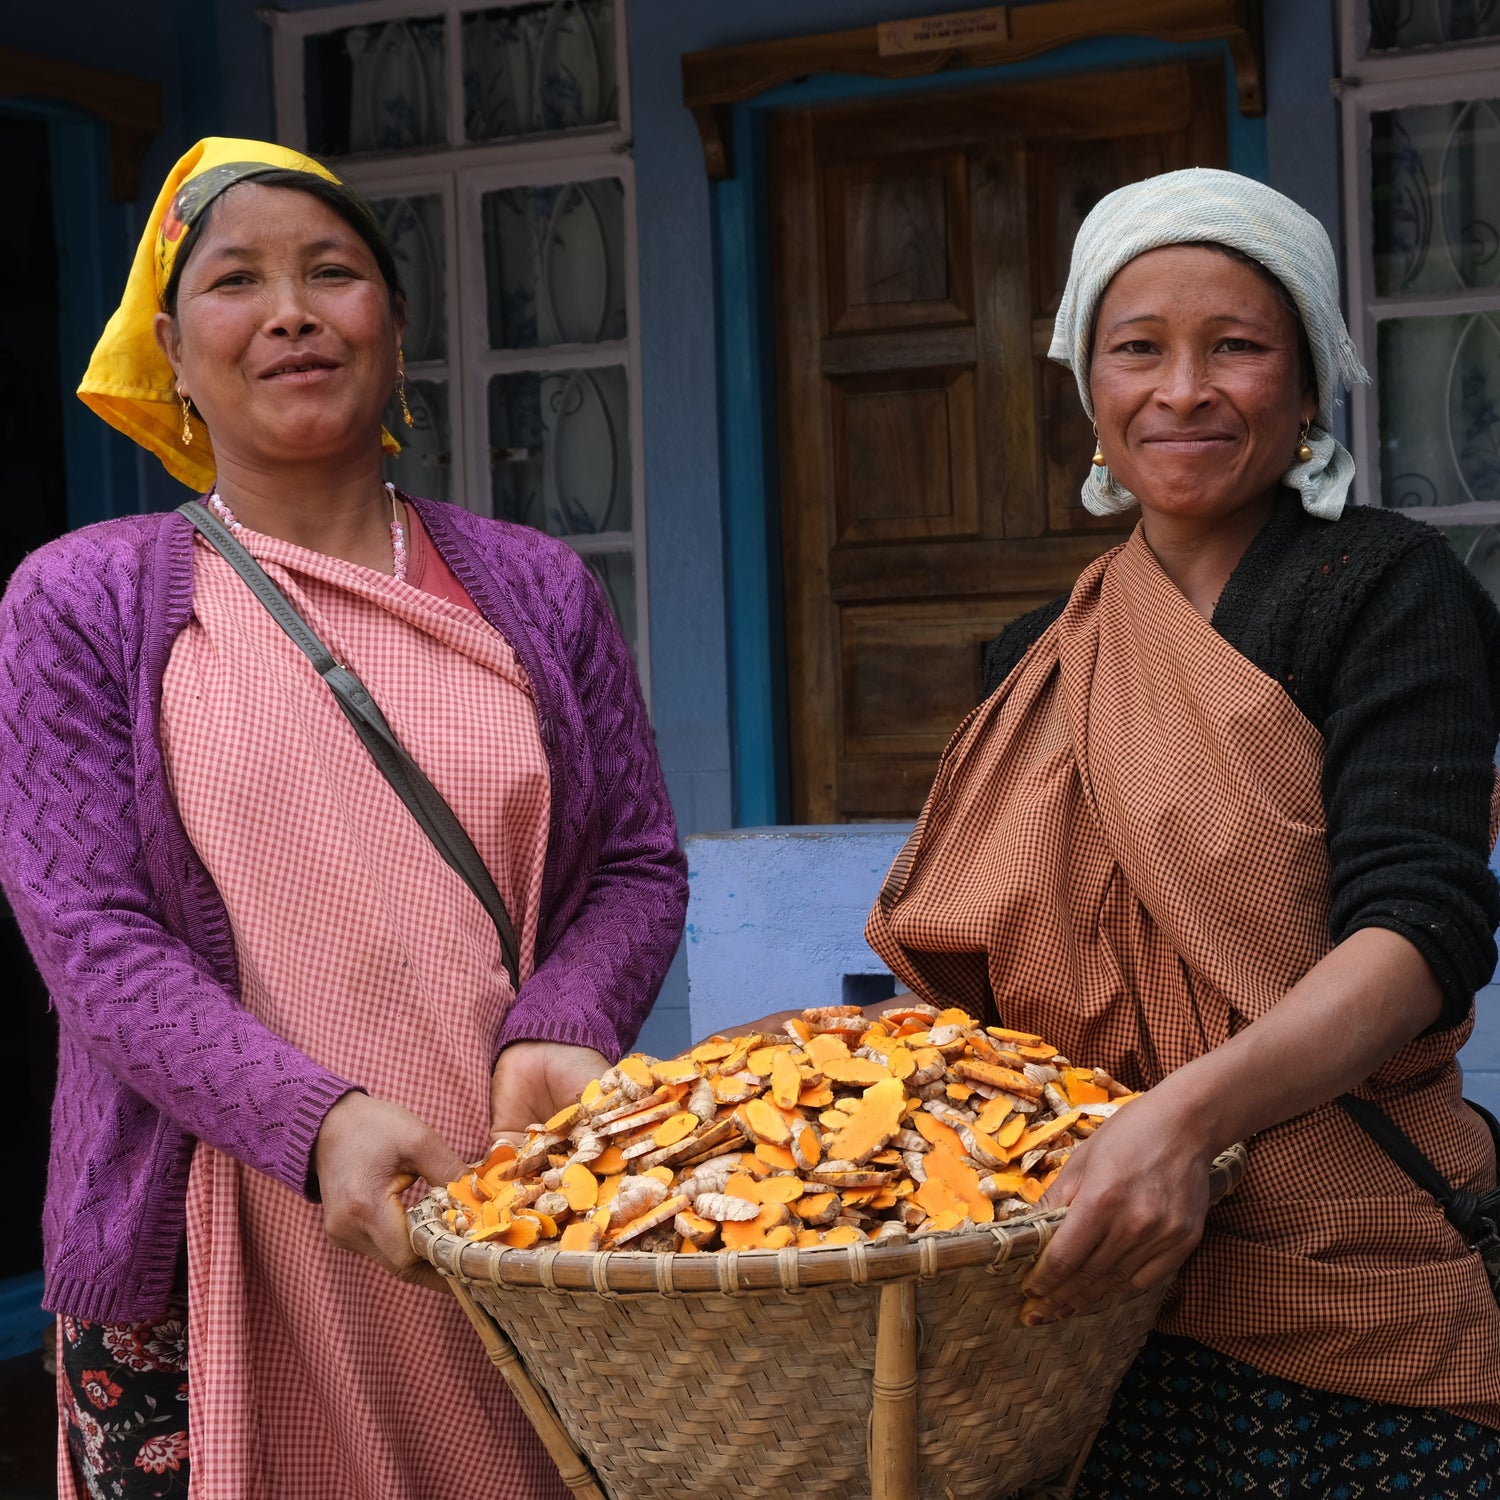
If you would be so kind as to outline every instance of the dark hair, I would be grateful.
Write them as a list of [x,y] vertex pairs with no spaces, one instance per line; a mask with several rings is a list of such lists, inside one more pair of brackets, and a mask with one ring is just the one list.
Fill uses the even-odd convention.
[[[394,255],[377,219],[365,200],[343,183],[332,181],[314,173],[269,167],[263,172],[241,178],[240,182],[252,182],[262,186],[300,191],[314,198],[332,210],[356,233],[371,252],[387,288],[393,311],[399,311],[405,297]],[[206,204],[185,233],[162,297],[163,309],[175,319],[178,293],[184,268],[223,194],[221,193]]]
[[1297,331],[1300,374],[1304,390],[1316,388],[1316,367],[1301,310],[1285,285],[1264,263],[1237,247],[1213,240],[1179,242],[1184,248],[1201,248],[1218,252],[1228,258],[1253,270],[1275,295],[1280,303],[1292,314]]

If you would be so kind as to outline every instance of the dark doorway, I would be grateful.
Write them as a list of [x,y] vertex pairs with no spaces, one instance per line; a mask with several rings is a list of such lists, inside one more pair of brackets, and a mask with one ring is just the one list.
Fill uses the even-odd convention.
[[[59,327],[58,256],[55,242],[48,129],[44,122],[0,112],[0,152],[12,190],[8,211],[0,217],[0,581],[7,580],[23,555],[67,530]],[[56,1029],[44,989],[8,907],[0,901],[0,971],[12,1000],[0,1006],[0,1052],[12,1069],[9,1086],[0,1091],[0,1137],[11,1144],[12,1229],[0,1239],[0,1279],[38,1272],[42,1263],[40,1223],[45,1179],[49,1109],[55,1075]]]

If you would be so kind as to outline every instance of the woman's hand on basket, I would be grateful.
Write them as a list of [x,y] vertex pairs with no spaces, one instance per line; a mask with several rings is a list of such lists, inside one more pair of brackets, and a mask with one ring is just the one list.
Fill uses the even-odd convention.
[[533,1123],[542,1123],[578,1097],[586,1085],[610,1068],[610,1060],[594,1048],[543,1041],[515,1041],[501,1052],[492,1074],[491,1099],[491,1132],[493,1137],[520,1135]]
[[1023,1323],[1034,1325],[1063,1318],[1106,1295],[1148,1290],[1171,1277],[1200,1242],[1210,1201],[1209,1172],[1212,1156],[1164,1103],[1147,1095],[1130,1102],[1075,1150],[1040,1203],[1043,1209],[1067,1205],[1070,1210],[1024,1283]]
[[435,1186],[455,1179],[464,1169],[464,1162],[431,1127],[399,1104],[353,1091],[336,1102],[324,1119],[315,1144],[314,1159],[327,1236],[339,1247],[364,1255],[399,1279],[441,1289],[440,1275],[417,1256],[410,1243],[402,1194],[420,1178]]

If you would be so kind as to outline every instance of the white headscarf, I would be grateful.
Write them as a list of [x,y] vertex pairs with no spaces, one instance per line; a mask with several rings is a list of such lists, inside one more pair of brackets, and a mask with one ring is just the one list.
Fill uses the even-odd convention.
[[[1254,258],[1279,280],[1295,302],[1314,358],[1319,407],[1307,439],[1314,455],[1308,462],[1294,462],[1281,481],[1300,493],[1305,510],[1330,521],[1340,514],[1355,470],[1351,455],[1330,435],[1331,413],[1343,388],[1369,379],[1350,338],[1340,310],[1338,272],[1331,243],[1320,223],[1292,200],[1255,180],[1222,170],[1194,168],[1163,174],[1119,189],[1098,202],[1079,230],[1048,356],[1073,370],[1085,410],[1093,418],[1088,372],[1095,318],[1107,286],[1122,267],[1147,250],[1200,240],[1230,246]],[[1137,501],[1105,468],[1094,467],[1082,489],[1083,504],[1095,515],[1123,511]]]

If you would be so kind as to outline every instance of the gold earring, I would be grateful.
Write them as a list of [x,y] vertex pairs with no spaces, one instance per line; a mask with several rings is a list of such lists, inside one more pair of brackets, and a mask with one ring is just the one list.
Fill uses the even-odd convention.
[[406,376],[404,366],[404,351],[398,350],[398,374],[396,392],[404,423],[409,428],[414,427],[414,419],[409,407],[406,394]]
[[1299,437],[1299,442],[1296,452],[1296,457],[1299,462],[1306,463],[1312,460],[1314,453],[1308,442],[1308,437],[1310,429],[1310,422],[1303,422]]
[[182,421],[180,437],[182,445],[186,448],[191,447],[194,435],[190,418],[191,405],[188,397],[179,390],[178,394],[181,405],[181,413]]
[[1099,442],[1097,424],[1095,423],[1093,427],[1094,433],[1096,440],[1096,447],[1092,458],[1092,462],[1095,467],[1102,468],[1106,466],[1106,460]]

